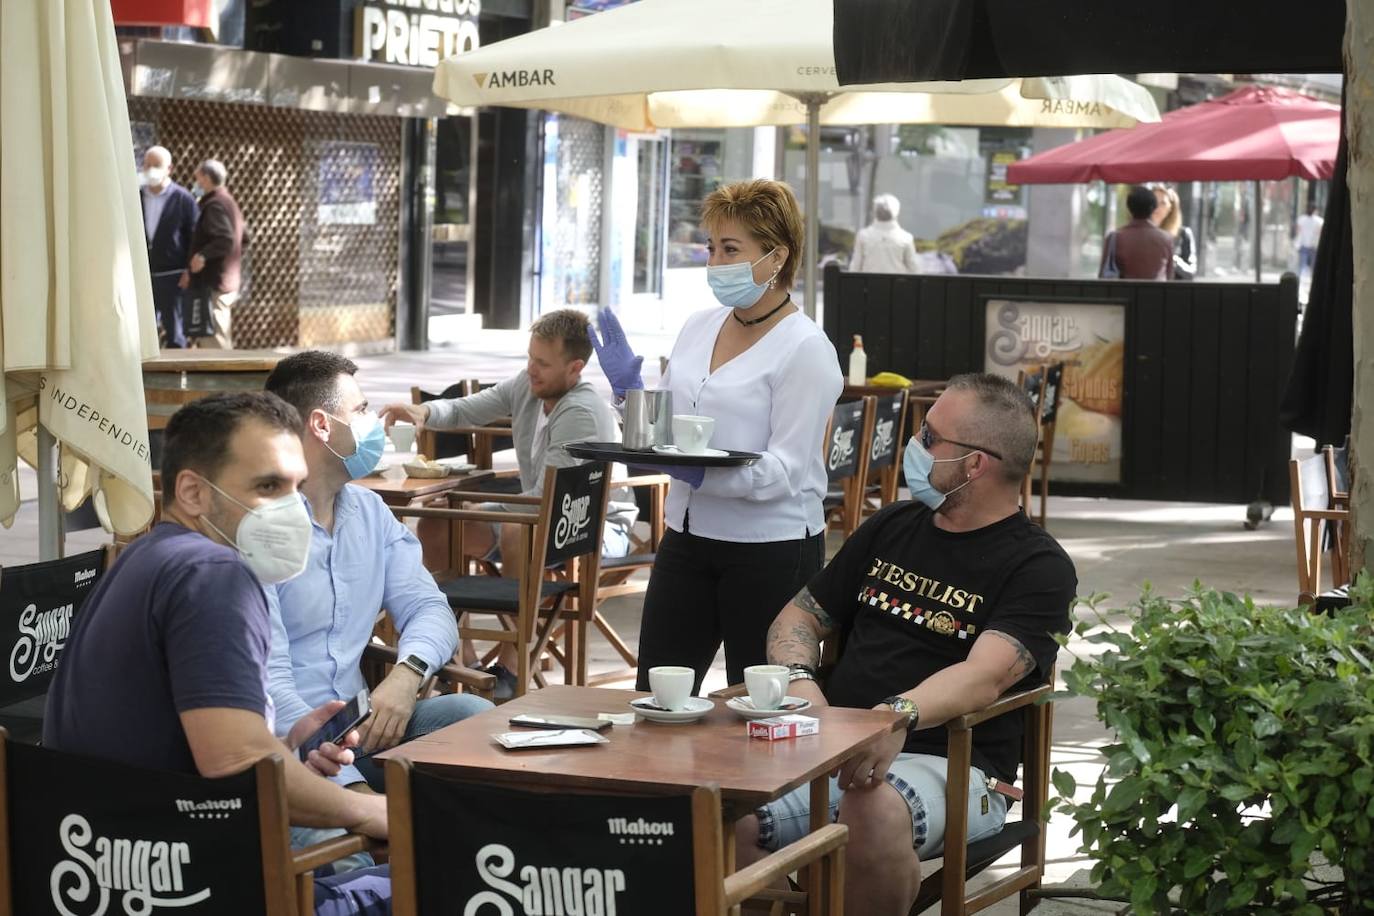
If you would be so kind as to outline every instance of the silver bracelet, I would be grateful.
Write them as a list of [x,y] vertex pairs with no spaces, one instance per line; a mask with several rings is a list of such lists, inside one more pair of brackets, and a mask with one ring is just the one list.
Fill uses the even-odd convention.
[[793,669],[789,674],[789,683],[795,682],[801,680],[816,682],[816,678],[813,673],[802,669]]

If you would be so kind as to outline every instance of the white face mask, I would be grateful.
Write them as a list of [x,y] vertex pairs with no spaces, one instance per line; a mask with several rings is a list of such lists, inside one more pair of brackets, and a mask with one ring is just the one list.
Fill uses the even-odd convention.
[[167,169],[162,167],[147,167],[144,171],[147,184],[151,187],[161,187],[164,183],[167,177]]
[[236,539],[231,538],[206,518],[204,522],[222,538],[237,548],[246,563],[263,584],[278,584],[299,575],[305,568],[311,547],[312,529],[310,516],[299,494],[291,493],[253,508],[249,508],[211,482],[206,481],[214,490],[248,512],[239,523]]

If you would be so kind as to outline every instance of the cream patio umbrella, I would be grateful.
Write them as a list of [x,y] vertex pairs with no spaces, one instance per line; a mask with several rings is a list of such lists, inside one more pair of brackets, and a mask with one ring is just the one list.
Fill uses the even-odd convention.
[[1151,95],[1140,86],[1118,77],[1098,75],[1017,80],[1003,79],[934,83],[900,83],[842,87],[837,83],[833,49],[833,6],[831,0],[643,0],[629,5],[506,40],[442,61],[436,70],[434,92],[461,106],[504,106],[551,110],[627,129],[808,124],[804,309],[814,318],[818,240],[819,124],[917,123],[1074,127],[1122,127],[1160,119]]
[[[0,334],[3,338],[3,410],[0,414],[0,521],[9,526],[18,507],[17,454],[39,467],[40,553],[45,559],[61,553],[58,501],[69,511],[91,494],[103,525],[117,533],[135,533],[152,517],[153,498],[141,361],[159,355],[132,145],[110,4],[105,0],[3,0],[0,4]],[[55,456],[54,440],[61,444],[60,471]]]

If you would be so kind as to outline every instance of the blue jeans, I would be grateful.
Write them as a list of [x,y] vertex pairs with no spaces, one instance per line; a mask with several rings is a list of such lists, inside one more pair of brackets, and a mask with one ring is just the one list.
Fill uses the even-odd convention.
[[389,866],[381,866],[357,870],[315,879],[315,916],[388,916],[391,912],[391,890]]
[[[417,703],[402,738],[402,744],[494,707],[491,702],[475,695],[465,694],[448,694],[424,699]],[[369,755],[357,758],[354,764],[373,790],[380,793],[385,791],[384,766],[373,761]]]
[[1310,270],[1313,266],[1315,258],[1316,249],[1313,247],[1301,247],[1298,249],[1299,257],[1299,274]]
[[[483,698],[470,694],[447,694],[418,701],[401,742],[409,741],[491,708],[493,704]],[[291,827],[291,847],[298,849],[342,835],[346,832],[340,828]],[[317,875],[341,874],[368,869],[376,864],[369,853],[358,853],[339,860],[316,871]],[[354,764],[374,791],[384,792],[384,768],[365,756],[356,759]],[[345,909],[331,912],[353,912]],[[317,881],[317,901],[319,885]]]
[[[922,861],[939,856],[943,849],[945,824],[945,792],[947,759],[936,755],[900,753],[888,771],[885,778],[900,794],[911,811],[913,847]],[[800,839],[809,832],[809,783],[757,810],[759,825],[758,844],[772,852]],[[988,790],[983,770],[970,768],[967,833],[970,843],[998,832],[1006,821],[1006,797]],[[833,776],[830,780],[830,821],[837,819],[844,793]]]

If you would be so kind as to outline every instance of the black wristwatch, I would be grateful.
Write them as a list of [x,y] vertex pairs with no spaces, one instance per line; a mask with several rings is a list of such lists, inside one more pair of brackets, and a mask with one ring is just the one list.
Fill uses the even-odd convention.
[[919,721],[919,708],[912,700],[900,695],[893,695],[883,699],[881,703],[889,706],[893,711],[907,716],[906,731],[910,732],[917,729]]
[[423,679],[427,676],[427,664],[420,656],[411,654],[398,663],[414,671]]
[[800,663],[792,663],[787,666],[789,669],[789,683],[801,680],[807,680],[815,682],[817,679],[817,672],[814,667]]

